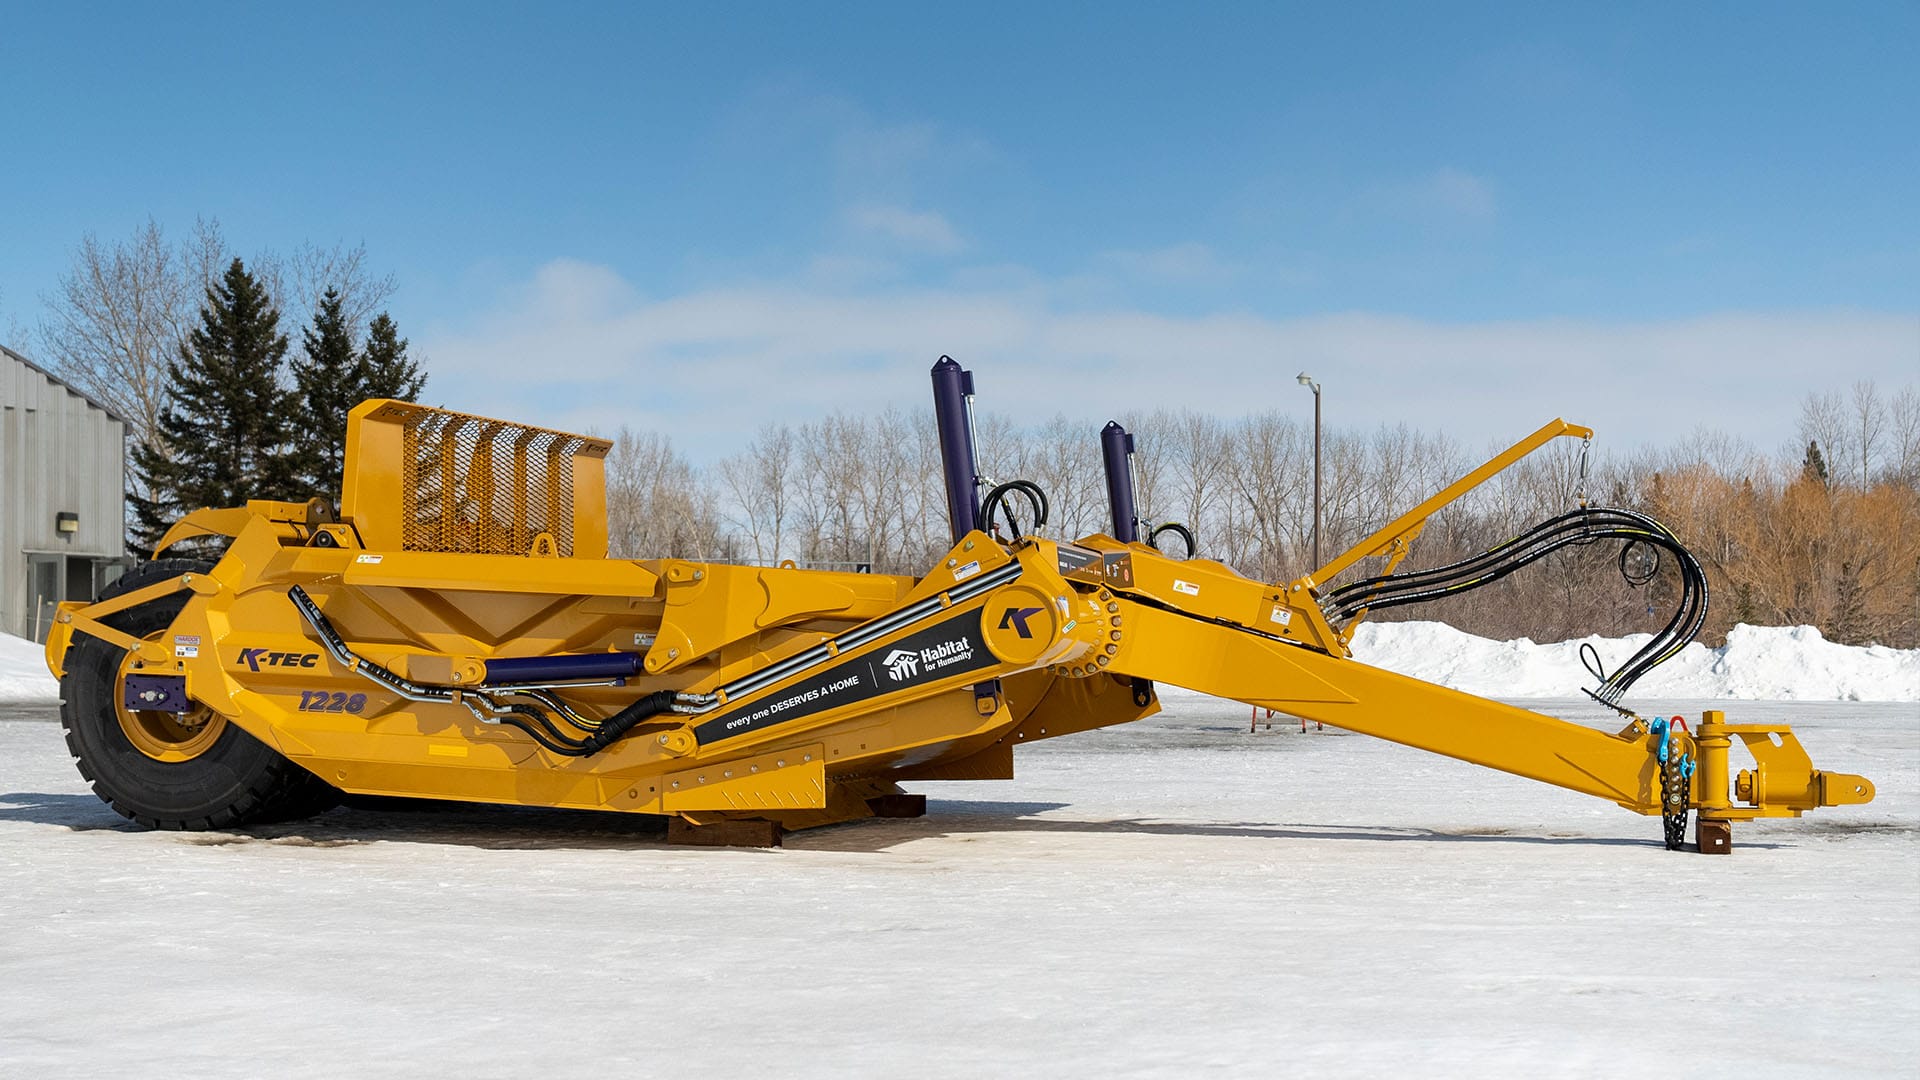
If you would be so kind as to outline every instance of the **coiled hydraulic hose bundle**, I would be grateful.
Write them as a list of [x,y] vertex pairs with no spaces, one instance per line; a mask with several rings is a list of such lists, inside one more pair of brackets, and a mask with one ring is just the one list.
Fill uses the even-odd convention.
[[1332,590],[1324,602],[1329,620],[1342,627],[1365,611],[1434,601],[1488,585],[1564,547],[1608,539],[1625,539],[1618,561],[1623,576],[1631,586],[1645,586],[1657,576],[1660,551],[1672,553],[1680,572],[1680,593],[1675,611],[1664,628],[1609,676],[1592,646],[1582,646],[1582,661],[1601,683],[1589,695],[1615,708],[1628,688],[1649,670],[1673,656],[1699,633],[1708,609],[1708,585],[1699,562],[1667,527],[1647,515],[1620,508],[1585,507],[1556,517],[1478,555],[1445,566],[1368,578]]

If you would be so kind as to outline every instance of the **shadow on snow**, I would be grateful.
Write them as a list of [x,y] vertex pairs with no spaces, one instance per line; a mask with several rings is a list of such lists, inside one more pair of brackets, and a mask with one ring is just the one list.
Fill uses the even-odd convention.
[[[1028,833],[1150,835],[1382,843],[1419,842],[1658,847],[1655,833],[1643,839],[1562,834],[1539,835],[1512,828],[1440,829],[1378,825],[1228,821],[1174,821],[1143,818],[1087,819],[1061,815],[1067,803],[933,800],[926,817],[915,819],[872,819],[789,834],[786,846],[798,851],[881,852],[917,840],[957,836]],[[186,843],[210,847],[262,843],[285,846],[336,847],[376,842],[433,843],[489,850],[548,849],[608,849],[665,847],[665,818],[652,815],[475,804],[414,799],[355,796],[343,806],[303,821],[245,828],[173,834]],[[62,827],[77,832],[102,831],[132,833],[148,831],[120,817],[91,794],[0,793],[0,820]],[[1777,844],[1743,842],[1741,848],[1772,848]]]

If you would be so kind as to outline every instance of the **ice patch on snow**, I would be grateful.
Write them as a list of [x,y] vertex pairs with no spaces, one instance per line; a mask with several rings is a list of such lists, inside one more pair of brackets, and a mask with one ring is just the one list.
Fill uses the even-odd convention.
[[58,701],[58,684],[48,671],[44,650],[39,644],[0,632],[0,703],[50,703]]

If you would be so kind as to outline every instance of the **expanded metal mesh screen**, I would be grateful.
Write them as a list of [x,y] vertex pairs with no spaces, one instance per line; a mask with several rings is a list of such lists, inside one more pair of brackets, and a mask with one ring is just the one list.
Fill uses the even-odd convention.
[[404,545],[405,550],[520,555],[528,553],[540,533],[552,536],[557,556],[573,555],[573,460],[592,441],[581,436],[425,408],[409,415],[404,423]]

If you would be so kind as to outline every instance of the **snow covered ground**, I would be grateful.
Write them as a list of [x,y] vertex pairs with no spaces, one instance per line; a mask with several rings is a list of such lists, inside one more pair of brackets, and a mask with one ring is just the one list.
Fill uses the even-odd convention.
[[48,670],[42,645],[11,635],[0,632],[0,703],[58,701],[58,687]]
[[[1791,720],[1819,766],[1869,775],[1880,787],[1874,804],[1736,828],[1731,857],[1666,853],[1657,822],[1581,796],[1366,738],[1277,724],[1249,735],[1244,707],[1173,692],[1161,718],[1022,748],[1016,781],[920,786],[934,797],[930,816],[802,832],[772,851],[667,848],[649,819],[480,808],[334,811],[311,822],[233,834],[134,832],[86,792],[51,722],[0,724],[0,1076],[802,1076],[1728,1076],[1912,1076],[1920,1044],[1920,714],[1912,704],[1743,704],[1731,718]],[[1565,701],[1529,705],[1611,726],[1592,706]],[[1647,710],[1697,715],[1704,702],[1644,701]],[[0,716],[50,716],[43,707],[0,709]]]
[[[1759,627],[1742,624],[1731,629],[1726,644],[1716,649],[1694,642],[1634,685],[1632,697],[1719,698],[1762,700],[1920,701],[1920,650],[1847,646],[1827,641],[1815,627]],[[1617,668],[1651,638],[1648,634],[1609,639],[1595,636],[1560,643],[1537,644],[1529,640],[1495,641],[1470,635],[1438,622],[1362,623],[1354,638],[1355,659],[1474,694],[1510,697],[1558,697],[1596,683],[1579,662],[1580,647],[1592,644],[1608,672]]]

